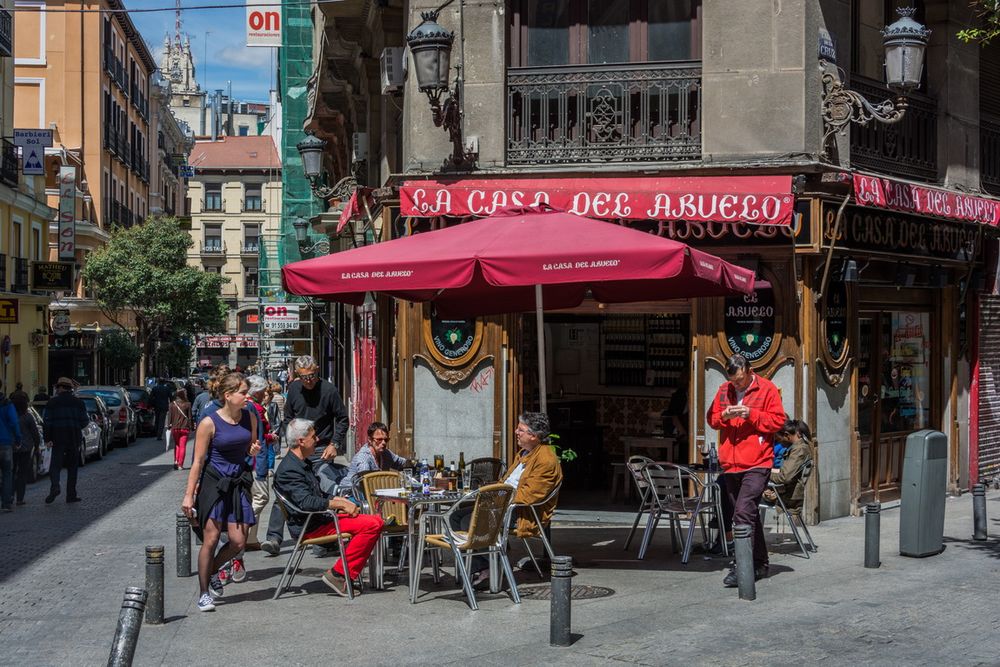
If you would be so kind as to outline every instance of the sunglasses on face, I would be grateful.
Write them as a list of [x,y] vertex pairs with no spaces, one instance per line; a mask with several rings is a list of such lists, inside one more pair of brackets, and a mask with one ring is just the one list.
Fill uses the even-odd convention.
[[387,442],[389,438],[387,437],[373,437],[372,440],[374,442]]
[[300,380],[307,382],[316,380],[318,377],[318,375],[314,373],[303,375],[298,376]]

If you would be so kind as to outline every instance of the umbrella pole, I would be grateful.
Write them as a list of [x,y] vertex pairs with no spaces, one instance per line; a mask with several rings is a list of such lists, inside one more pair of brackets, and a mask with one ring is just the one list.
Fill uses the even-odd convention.
[[547,413],[547,398],[545,364],[545,345],[544,334],[543,305],[542,284],[535,284],[537,344],[538,356],[539,400],[540,412]]

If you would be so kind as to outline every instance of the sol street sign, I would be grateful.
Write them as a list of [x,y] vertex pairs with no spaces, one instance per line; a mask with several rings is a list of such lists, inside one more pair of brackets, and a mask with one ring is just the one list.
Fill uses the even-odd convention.
[[22,159],[22,171],[24,175],[45,175],[44,164],[44,148],[53,146],[53,131],[49,129],[13,129],[13,144],[21,149]]

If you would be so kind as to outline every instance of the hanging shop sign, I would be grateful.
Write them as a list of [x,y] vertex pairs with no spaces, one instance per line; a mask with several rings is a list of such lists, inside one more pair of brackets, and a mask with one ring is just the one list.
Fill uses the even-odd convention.
[[256,335],[226,334],[219,335],[200,335],[195,337],[195,344],[197,348],[206,349],[227,349],[234,344],[238,347],[243,348],[258,348],[258,338]]
[[769,281],[758,281],[752,294],[725,298],[724,304],[724,318],[723,329],[719,335],[721,344],[726,356],[737,354],[744,356],[755,368],[767,364],[777,351],[780,342],[781,318],[776,305],[774,292]]
[[609,178],[560,179],[471,179],[456,181],[408,181],[400,189],[400,210],[402,215],[420,217],[453,216],[487,216],[506,208],[548,205],[556,209],[591,218],[625,220],[685,220],[695,222],[743,222],[758,225],[788,226],[792,223],[794,203],[791,176],[743,176],[739,177]]
[[75,221],[76,203],[75,199],[76,189],[76,168],[71,166],[62,166],[59,171],[59,211],[58,234],[58,260],[75,260]]
[[465,365],[475,356],[479,349],[483,333],[483,325],[480,319],[443,319],[434,314],[424,319],[424,342],[435,360],[445,366],[454,367]]
[[281,1],[268,3],[257,0],[247,0],[246,13],[247,47],[281,47]]
[[68,291],[73,289],[74,262],[51,262],[35,261],[31,263],[32,277],[31,281],[33,289],[41,291]]
[[[836,242],[837,248],[911,256],[955,260],[966,262],[973,260],[979,230],[973,225],[952,223],[899,213],[855,206],[846,206]],[[836,226],[837,204],[824,202],[822,212],[822,241],[824,246],[829,246]]]
[[0,298],[0,324],[19,324],[19,303],[17,298]]
[[298,304],[266,304],[261,310],[261,320],[265,329],[276,330],[296,330],[300,327],[299,308]]
[[1000,226],[1000,200],[982,197],[909,183],[888,178],[858,174],[854,174],[854,192],[857,203],[863,206],[871,206],[909,213],[939,217],[956,221],[981,223],[993,226]]
[[61,310],[50,310],[51,320],[50,326],[52,333],[56,336],[64,336],[69,333],[71,327],[70,310],[59,309]]
[[89,351],[94,349],[96,341],[96,334],[92,332],[70,332],[63,336],[50,336],[49,345],[50,349],[55,350],[82,350]]

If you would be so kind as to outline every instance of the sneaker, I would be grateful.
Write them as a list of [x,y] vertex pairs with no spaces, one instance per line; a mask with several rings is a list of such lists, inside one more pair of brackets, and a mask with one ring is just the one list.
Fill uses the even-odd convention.
[[278,556],[280,552],[280,544],[276,540],[270,539],[260,543],[260,549],[266,553],[270,557]]
[[334,593],[342,597],[347,597],[347,583],[345,577],[331,569],[323,573],[322,579]]
[[472,588],[476,591],[484,591],[489,590],[489,569],[486,569],[473,573],[471,580]]
[[218,573],[211,577],[209,584],[209,591],[212,597],[217,599],[223,597],[224,593],[224,585]]
[[243,559],[233,559],[229,575],[231,581],[235,583],[241,583],[247,580],[247,572],[244,566]]
[[231,561],[225,564],[217,573],[217,576],[221,584],[224,586],[230,582],[230,573]]
[[[728,588],[738,587],[738,581],[735,567],[732,567],[724,579],[724,586]],[[769,566],[765,564],[754,569],[754,577],[755,581],[768,577]]]
[[214,611],[216,609],[212,595],[208,593],[203,593],[198,600],[197,604],[199,611],[206,612]]

